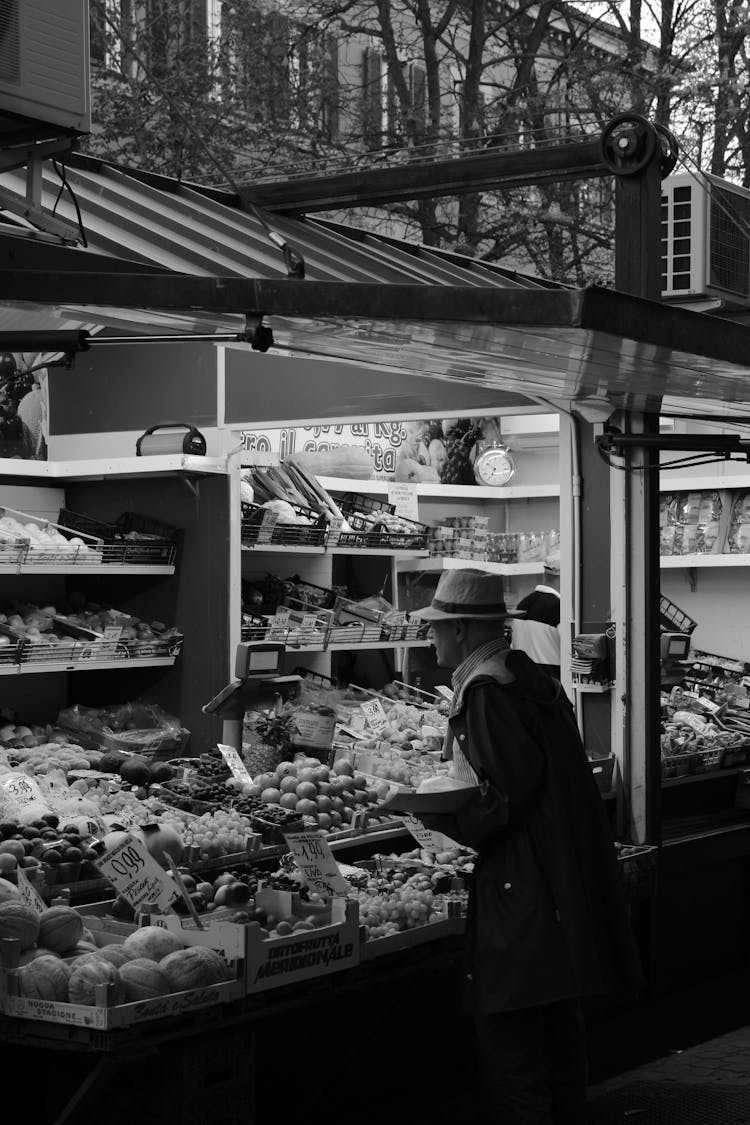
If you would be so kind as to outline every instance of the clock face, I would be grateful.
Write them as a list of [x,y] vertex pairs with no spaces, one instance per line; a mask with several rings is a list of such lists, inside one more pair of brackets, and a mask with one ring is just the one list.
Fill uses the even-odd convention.
[[479,452],[475,462],[475,477],[480,484],[491,486],[501,486],[507,484],[513,477],[515,469],[513,458],[507,449],[501,445],[491,446]]

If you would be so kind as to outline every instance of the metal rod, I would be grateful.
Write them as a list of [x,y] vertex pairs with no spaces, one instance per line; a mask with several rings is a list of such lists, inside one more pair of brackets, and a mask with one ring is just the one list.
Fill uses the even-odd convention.
[[227,341],[238,342],[249,342],[243,333],[218,333],[214,334],[176,334],[133,336],[112,336],[92,337],[89,341],[90,345],[100,345],[146,343],[198,342],[202,341],[215,342]]
[[616,451],[635,448],[669,451],[703,451],[710,453],[745,452],[750,444],[749,440],[738,435],[702,435],[640,434],[605,434],[598,441],[604,448]]

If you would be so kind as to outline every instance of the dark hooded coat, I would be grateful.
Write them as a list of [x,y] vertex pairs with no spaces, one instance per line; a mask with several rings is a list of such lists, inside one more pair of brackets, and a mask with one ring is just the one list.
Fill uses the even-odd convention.
[[580,738],[572,707],[559,682],[544,673],[521,651],[510,650],[492,661],[465,686],[458,713],[450,719],[450,731],[483,784],[455,815],[424,818],[457,841],[478,851],[470,892],[466,936],[465,1001],[468,1011],[483,1013],[507,1011],[577,997],[638,990],[643,980],[618,875],[613,839],[601,799]]

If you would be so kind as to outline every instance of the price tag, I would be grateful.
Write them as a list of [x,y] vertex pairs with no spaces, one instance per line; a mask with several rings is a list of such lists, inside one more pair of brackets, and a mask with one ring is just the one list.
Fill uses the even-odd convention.
[[117,652],[117,647],[122,635],[122,626],[105,626],[103,633],[103,637],[100,647],[99,645],[101,657],[114,657]]
[[278,521],[278,514],[266,508],[264,512],[258,531],[257,542],[270,542],[273,532]]
[[406,828],[420,846],[429,851],[436,853],[442,852],[458,845],[443,833],[436,832],[427,828],[415,817],[410,814],[402,814],[401,818]]
[[289,629],[291,611],[287,606],[279,606],[275,614],[271,619],[269,625],[268,639],[285,639]]
[[293,857],[296,865],[308,885],[319,893],[327,895],[341,895],[349,892],[350,887],[342,875],[328,844],[322,834],[316,831],[283,834]]
[[388,503],[394,505],[397,514],[407,519],[419,521],[417,486],[411,483],[403,482],[388,482]]
[[232,747],[222,744],[218,744],[218,748],[228,767],[234,778],[243,783],[252,784],[252,778],[246,766],[237,751]]
[[329,521],[328,530],[328,541],[329,545],[335,545],[339,541],[343,526],[343,517],[334,517]]
[[42,794],[36,782],[26,774],[14,774],[5,776],[0,784],[8,796],[21,808],[35,802],[43,802]]
[[172,902],[181,895],[176,884],[150,855],[144,842],[135,836],[130,835],[94,862],[96,866],[122,896],[136,909],[146,901],[155,903],[160,911],[166,911]]
[[716,702],[705,697],[699,697],[699,702],[706,712],[713,714],[720,710],[720,705],[716,703]]
[[388,724],[388,719],[380,700],[374,699],[361,703],[361,709],[364,715],[367,726],[375,733],[379,733]]
[[22,869],[18,867],[17,874],[17,885],[21,902],[40,915],[47,910],[47,905],[44,900],[28,878]]
[[450,703],[453,699],[454,693],[451,689],[444,685],[437,685],[435,688],[435,693],[440,695]]
[[318,616],[314,613],[304,613],[300,620],[300,629],[303,631],[308,631],[315,630],[318,626]]

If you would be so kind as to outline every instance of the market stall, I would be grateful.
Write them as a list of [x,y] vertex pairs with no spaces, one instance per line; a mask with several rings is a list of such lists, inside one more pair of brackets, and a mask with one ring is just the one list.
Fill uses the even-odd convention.
[[[653,582],[658,511],[641,468],[653,455],[638,448],[624,459],[632,474],[610,472],[594,439],[603,425],[650,434],[663,397],[715,399],[739,409],[747,397],[746,330],[731,324],[718,336],[701,316],[614,292],[561,290],[461,259],[366,236],[362,242],[322,223],[281,221],[288,238],[304,239],[309,281],[287,280],[252,218],[227,201],[175,185],[140,187],[122,172],[81,162],[75,186],[90,195],[91,258],[111,253],[109,202],[131,213],[160,191],[183,221],[220,222],[224,247],[244,259],[218,262],[227,276],[195,276],[189,251],[164,263],[161,230],[138,244],[149,271],[80,269],[64,278],[6,270],[0,277],[6,314],[48,326],[52,309],[74,322],[109,326],[67,371],[50,372],[50,461],[38,465],[9,461],[0,472],[4,506],[21,514],[23,530],[8,528],[5,564],[22,604],[2,650],[11,730],[6,740],[9,773],[32,779],[24,764],[54,758],[65,792],[41,791],[41,799],[82,801],[96,831],[59,832],[52,807],[27,824],[6,820],[5,864],[11,906],[23,886],[29,911],[74,910],[87,934],[60,948],[62,963],[128,942],[156,896],[178,906],[164,930],[182,945],[222,956],[222,976],[136,1000],[117,993],[120,978],[94,980],[93,1002],[64,990],[57,966],[40,985],[53,995],[28,995],[39,948],[32,918],[22,918],[2,981],[8,1038],[39,1046],[39,1024],[84,1029],[64,1042],[119,1053],[121,1040],[91,1038],[91,1027],[108,1034],[176,1012],[221,1008],[223,1024],[253,1022],[259,981],[269,1007],[290,989],[311,1018],[316,993],[288,975],[325,960],[326,988],[337,970],[382,985],[390,962],[424,941],[453,958],[470,858],[412,834],[420,828],[378,811],[390,788],[434,771],[444,713],[436,683],[418,691],[401,677],[425,641],[397,598],[411,589],[409,577],[468,554],[513,580],[536,574],[543,559],[489,559],[479,521],[450,556],[443,533],[451,520],[477,519],[494,502],[559,499],[559,521],[544,523],[560,534],[564,617],[571,642],[563,667],[592,757],[611,766],[606,778],[624,878],[636,904],[654,901],[662,770],[659,740],[658,621]],[[266,463],[247,457],[239,435],[269,427],[548,413],[559,414],[559,448],[552,478],[511,491],[474,484],[464,496],[412,480],[418,511],[389,526],[382,488],[372,479],[285,470],[295,494],[273,495]],[[273,673],[297,679],[300,693],[277,691],[242,728],[238,763],[225,750],[225,717],[202,708],[237,676],[236,655],[254,643],[279,645],[285,664]],[[134,893],[117,886],[102,860],[124,846],[131,864],[145,864],[153,817],[166,830],[180,823],[182,852]],[[207,455],[135,456],[135,444],[177,401],[182,422],[206,435]],[[358,648],[393,654],[395,676],[339,681],[336,653]],[[382,587],[336,590],[340,560],[389,563],[388,605],[373,604]],[[251,758],[277,743],[257,735],[284,733],[284,715],[308,712],[307,742],[273,761]],[[236,332],[235,342],[105,342],[116,332]],[[743,820],[711,839],[732,850],[731,880],[745,868],[749,833]],[[114,555],[138,531],[168,557]],[[131,716],[121,727],[122,705],[159,705],[158,721]],[[260,326],[271,329],[280,356],[252,347]],[[292,886],[306,862],[308,887],[319,880],[319,903]],[[448,501],[478,505],[481,512],[434,512]],[[388,713],[401,686],[412,693],[400,715]],[[695,842],[670,854],[688,871]],[[310,742],[333,717],[330,744]],[[67,543],[39,542],[52,524]],[[292,507],[293,519],[265,506],[274,500]],[[266,573],[282,580],[280,593],[261,582]],[[138,733],[141,762],[126,761]],[[127,752],[119,763],[101,760],[113,749]],[[126,898],[100,915],[85,909]],[[747,932],[743,921],[732,932],[738,947]],[[254,281],[240,276],[255,254]],[[664,938],[643,928],[657,951]]]

